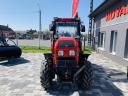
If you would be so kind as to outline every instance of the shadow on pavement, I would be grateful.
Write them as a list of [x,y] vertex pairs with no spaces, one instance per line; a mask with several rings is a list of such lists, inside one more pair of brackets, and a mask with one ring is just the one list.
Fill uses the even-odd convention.
[[108,76],[109,74],[109,79],[110,77],[112,81],[115,82],[121,82],[128,83],[127,74],[126,73],[115,70],[114,69],[112,70],[109,69],[108,72],[109,70]]
[[[104,67],[99,66],[96,64],[92,64],[94,73],[94,77],[93,75],[94,80],[92,85],[92,89],[90,90],[82,90],[78,88],[75,88],[71,86],[69,86],[65,88],[65,86],[61,86],[63,87],[59,89],[57,85],[56,87],[57,84],[54,82],[53,87],[52,90],[51,90],[47,92],[51,95],[58,96],[72,96],[70,95],[75,96],[123,96],[123,95],[122,91],[115,86],[112,82],[111,77],[110,79],[108,74],[107,76],[106,69],[102,68]],[[116,70],[112,70],[115,71],[116,73]],[[123,80],[122,80],[123,82],[125,81]],[[118,79],[117,80],[118,82]]]
[[70,96],[76,91],[78,90],[75,88],[74,88],[73,84],[67,84],[69,85],[65,84],[62,84],[61,86],[57,84],[56,80],[54,83],[53,81],[53,85],[52,89],[47,92],[51,95],[58,96]]
[[0,65],[9,67],[12,66],[23,64],[31,62],[28,60],[23,58],[19,58],[17,59],[13,59],[3,63],[0,63]]

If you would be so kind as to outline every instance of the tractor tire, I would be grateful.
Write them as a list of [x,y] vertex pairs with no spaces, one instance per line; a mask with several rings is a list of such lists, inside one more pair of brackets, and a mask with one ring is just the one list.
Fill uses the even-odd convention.
[[88,90],[91,88],[93,77],[93,73],[91,63],[88,61],[84,61],[84,63],[86,66],[84,70],[81,74],[79,80],[80,80],[79,85],[80,83],[80,88]]
[[42,87],[46,90],[52,89],[51,88],[52,82],[52,78],[50,66],[48,65],[47,60],[43,61],[42,62],[40,75],[41,82],[40,80]]

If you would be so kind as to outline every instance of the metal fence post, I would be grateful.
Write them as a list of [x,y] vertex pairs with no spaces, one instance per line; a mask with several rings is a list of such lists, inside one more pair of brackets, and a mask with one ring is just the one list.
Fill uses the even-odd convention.
[[84,52],[85,50],[85,36],[84,38]]
[[128,65],[127,67],[127,80],[128,78]]

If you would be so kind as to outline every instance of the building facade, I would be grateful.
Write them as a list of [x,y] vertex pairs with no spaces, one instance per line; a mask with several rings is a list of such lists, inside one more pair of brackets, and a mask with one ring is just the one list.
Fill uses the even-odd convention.
[[10,28],[8,26],[0,25],[0,36],[3,36],[9,38],[14,38],[15,36],[15,32]]
[[94,27],[93,29],[95,33],[95,42],[97,50],[102,53],[106,56],[107,56],[114,60],[123,64],[127,64],[128,66],[128,0],[106,0],[97,8],[89,15],[94,21]]

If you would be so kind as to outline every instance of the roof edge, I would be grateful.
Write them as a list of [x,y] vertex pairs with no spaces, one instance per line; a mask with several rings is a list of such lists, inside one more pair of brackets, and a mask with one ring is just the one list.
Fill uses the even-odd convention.
[[111,5],[119,1],[117,0],[106,0],[100,4],[93,12],[89,14],[89,17],[92,18],[96,16],[96,15],[110,7]]

